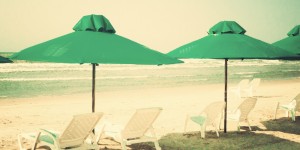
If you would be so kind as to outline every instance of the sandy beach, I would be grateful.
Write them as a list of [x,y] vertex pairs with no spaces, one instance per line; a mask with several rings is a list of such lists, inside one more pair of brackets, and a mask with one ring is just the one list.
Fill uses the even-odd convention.
[[[213,101],[223,101],[224,89],[224,84],[201,84],[203,85],[191,86],[168,87],[156,88],[144,88],[125,90],[118,90],[98,92],[96,95],[96,111],[106,113],[100,122],[100,124],[104,121],[108,121],[119,124],[125,124],[137,108],[156,107],[162,107],[163,111],[154,124],[154,127],[158,137],[161,137],[169,133],[179,132],[183,132],[184,123],[186,115],[192,113],[198,113],[207,105]],[[17,135],[20,133],[32,132],[36,131],[40,128],[53,129],[53,130],[62,131],[71,119],[73,115],[83,113],[91,112],[91,93],[86,93],[82,94],[60,95],[34,97],[30,98],[4,99],[0,99],[0,149],[7,150],[14,149],[18,149],[17,140]],[[256,106],[249,116],[251,125],[260,128],[265,128],[260,122],[274,119],[274,115],[277,102],[289,102],[300,90],[300,79],[286,80],[262,81],[255,95],[258,99]],[[264,132],[267,134],[271,134],[280,138],[298,142],[300,143],[300,135],[273,131],[254,131],[252,132]],[[239,105],[240,100],[234,99],[233,95],[229,93],[228,104],[228,109],[232,110]],[[235,130],[236,128],[233,124],[229,122],[229,130]],[[279,112],[278,117],[284,117],[284,112]],[[237,84],[235,83],[229,83],[229,87]],[[289,118],[285,121],[291,121]]]

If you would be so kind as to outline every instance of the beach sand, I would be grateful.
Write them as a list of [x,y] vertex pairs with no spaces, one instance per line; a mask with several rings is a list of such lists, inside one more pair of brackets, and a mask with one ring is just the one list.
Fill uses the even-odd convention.
[[[154,123],[154,127],[158,137],[164,136],[169,133],[179,132],[183,132],[185,119],[187,114],[193,114],[201,112],[211,101],[224,101],[224,84],[202,84],[204,85],[190,86],[151,88],[142,88],[138,89],[106,91],[96,93],[96,111],[104,112],[105,114],[100,123],[101,124],[104,120],[119,124],[125,125],[136,109],[150,107],[162,107],[163,111]],[[43,96],[30,98],[4,99],[0,99],[0,149],[10,150],[11,149],[18,149],[17,140],[18,133],[34,132],[41,128],[57,130],[62,131],[71,119],[73,115],[83,113],[91,112],[91,93],[83,94]],[[273,120],[277,102],[289,102],[294,96],[300,92],[300,79],[292,79],[294,80],[268,81],[262,80],[260,85],[255,95],[258,99],[256,106],[249,116],[251,125],[260,128],[265,128],[261,122],[268,120]],[[300,135],[266,130],[267,131],[252,131],[255,132],[264,132],[267,134],[271,134],[280,138],[286,139],[300,143]],[[229,92],[228,101],[228,109],[232,110],[238,106],[241,101],[235,98]],[[229,122],[228,130],[236,130],[234,123]],[[284,112],[279,112],[278,117],[284,117]],[[233,86],[237,84],[229,84],[229,86]],[[291,121],[289,118],[285,121]],[[193,129],[194,127],[188,128]]]

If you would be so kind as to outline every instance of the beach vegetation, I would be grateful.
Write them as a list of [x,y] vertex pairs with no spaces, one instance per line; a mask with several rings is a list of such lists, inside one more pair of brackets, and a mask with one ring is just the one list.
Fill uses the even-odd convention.
[[[275,135],[282,135],[282,133],[288,136],[296,136],[300,134],[300,121],[293,122],[288,118],[284,117],[276,120],[269,120],[261,122],[267,129],[261,129],[257,127],[253,127],[253,132],[251,132],[245,127],[243,127],[244,131],[239,132],[237,131],[231,131],[226,133],[220,132],[220,137],[218,138],[213,131],[206,132],[206,139],[201,138],[200,131],[186,134],[180,133],[171,133],[164,136],[158,141],[162,149],[163,150],[227,150],[239,150],[243,149],[260,150],[275,150],[288,149],[292,150],[296,149],[300,149],[300,145],[299,141],[294,141],[286,139],[283,137],[279,137]],[[155,150],[153,143],[143,143],[141,144],[132,145],[132,149],[147,150]],[[296,118],[300,120],[300,117]]]

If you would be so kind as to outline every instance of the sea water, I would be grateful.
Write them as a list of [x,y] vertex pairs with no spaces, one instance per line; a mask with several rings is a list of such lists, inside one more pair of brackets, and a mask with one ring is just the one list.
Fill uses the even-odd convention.
[[[96,68],[96,92],[111,90],[131,89],[150,88],[169,87],[190,85],[207,84],[224,83],[224,60],[204,59],[184,59],[185,63],[179,64],[157,66],[147,65],[128,65],[106,64],[100,64]],[[0,64],[0,99],[15,97],[29,97],[41,95],[56,95],[78,93],[91,92],[92,82],[92,66],[89,64],[72,64],[50,63],[17,62],[9,64]],[[263,60],[228,60],[228,83],[236,83],[242,79],[246,79],[260,78],[263,80],[283,80],[296,78],[300,78],[300,61]]]

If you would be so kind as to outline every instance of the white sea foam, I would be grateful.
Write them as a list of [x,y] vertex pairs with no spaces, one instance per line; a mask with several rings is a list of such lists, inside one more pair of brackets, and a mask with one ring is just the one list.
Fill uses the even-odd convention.
[[[126,76],[126,73],[130,73],[130,75],[137,73],[140,75],[144,73],[146,77],[150,74],[146,74],[149,73],[152,75],[156,73],[151,71],[154,70],[173,71],[175,70],[179,75],[186,74],[190,74],[190,72],[184,72],[191,70],[185,70],[187,69],[203,71],[204,70],[212,70],[208,68],[224,68],[224,60],[210,59],[182,59],[186,63],[167,65],[158,66],[152,65],[136,65],[104,64],[100,64],[97,68],[97,72],[109,71],[114,73],[114,75],[118,74],[122,74]],[[75,64],[51,63],[13,63],[9,64],[0,64],[0,73],[9,73],[30,72],[44,72],[48,73],[47,71],[51,72],[60,71],[77,71],[82,72],[87,71],[91,72],[92,68],[90,64],[81,64],[83,65]],[[240,67],[244,68],[245,67],[249,68],[249,72],[240,72],[236,74],[252,74],[259,73],[252,69],[256,67],[273,66],[277,66],[282,64],[284,65],[293,66],[293,68],[286,70],[281,70],[286,72],[291,71],[295,71],[300,70],[300,67],[297,67],[300,63],[299,61],[290,61],[268,60],[229,60],[228,67]],[[148,72],[143,72],[147,70],[152,70]],[[65,79],[68,80],[76,80],[74,79]],[[113,78],[121,78],[116,76]],[[132,78],[137,78],[136,76]]]
[[246,78],[252,78],[254,76],[252,75],[246,75],[242,77]]
[[[6,64],[0,65],[0,72],[19,72],[40,71],[91,71],[92,69],[91,65],[89,64],[81,64],[83,65],[75,64],[71,64],[51,63],[14,63],[12,64]],[[152,65],[134,65],[126,64],[122,65],[118,64],[102,64],[97,67],[97,70],[112,70],[110,71],[119,70],[149,70],[158,69],[171,68],[175,68],[178,66],[174,65],[164,65],[160,66]]]
[[[101,85],[97,84],[100,87],[104,89],[112,89],[121,85],[128,86],[139,86],[141,85],[136,83],[145,83],[145,86],[157,86],[164,85],[175,86],[183,84],[216,83],[224,83],[224,60],[206,59],[185,59],[185,63],[159,66],[151,65],[130,65],[108,64],[100,64],[97,68],[96,80],[100,80]],[[92,78],[91,74],[92,68],[90,64],[85,64],[81,65],[77,64],[41,63],[23,63],[4,64],[0,64],[0,85],[1,96],[7,95],[7,96],[38,95],[45,91],[38,90],[40,87],[36,84],[41,84],[45,88],[49,88],[49,91],[70,91],[77,92],[73,89],[73,85],[79,85],[76,88],[86,89],[91,87],[87,84],[77,84],[80,83],[91,82]],[[300,78],[296,71],[300,71],[300,61],[256,60],[229,60],[228,64],[230,71],[228,77],[231,81],[238,81],[244,78],[251,78],[255,75],[261,77],[263,80],[270,79]],[[68,86],[72,86],[72,88],[67,88]],[[50,82],[52,84],[46,84]],[[12,93],[9,91],[15,91]]]
[[293,69],[280,70],[282,72],[289,72],[300,71],[300,68],[296,68],[298,69],[295,69],[291,70]]
[[[53,81],[68,80],[86,80],[89,78],[2,78],[4,79],[0,79],[0,81]],[[90,77],[89,79],[91,79]]]
[[254,74],[261,73],[259,72],[239,72],[234,74],[239,75],[243,75]]
[[[172,68],[184,67],[189,68],[196,68],[219,67],[223,67],[224,65],[224,61],[222,60],[210,59],[184,59],[182,60],[186,63],[179,64],[165,65],[160,66],[150,65],[134,65],[126,64],[122,65],[118,64],[100,64],[97,68],[97,70],[146,70]],[[13,63],[9,64],[1,64],[0,67],[0,72],[11,72],[34,71],[49,71],[72,70],[83,71],[88,70],[86,71],[92,70],[92,68],[90,64],[81,64],[83,65],[75,64],[53,63]],[[228,64],[230,66],[252,66],[273,65],[285,63],[283,61],[273,60],[249,60],[245,61],[237,60],[230,60]],[[294,61],[290,63],[299,63]]]
[[[50,78],[44,77],[46,78],[0,78],[0,81],[60,81],[77,80],[90,80],[93,78],[91,77],[58,77],[52,78],[54,77],[48,77]],[[132,79],[149,78],[157,77],[160,78],[169,78],[186,77],[195,77],[195,75],[153,75],[149,76],[145,75],[140,75],[142,76],[100,76],[95,78],[98,79]],[[198,79],[203,81],[207,80],[205,77],[204,79]]]
[[14,63],[10,64],[0,65],[0,72],[17,72],[42,71],[52,71],[69,70],[91,70],[91,67],[83,66],[84,65],[67,64],[49,63]]
[[[93,78],[91,77],[82,77],[78,78],[70,77],[66,77],[62,78],[4,78],[0,79],[0,81],[59,81],[76,80],[90,80]],[[118,79],[135,78],[146,78],[149,76],[110,76],[108,77],[98,77],[95,79]]]

